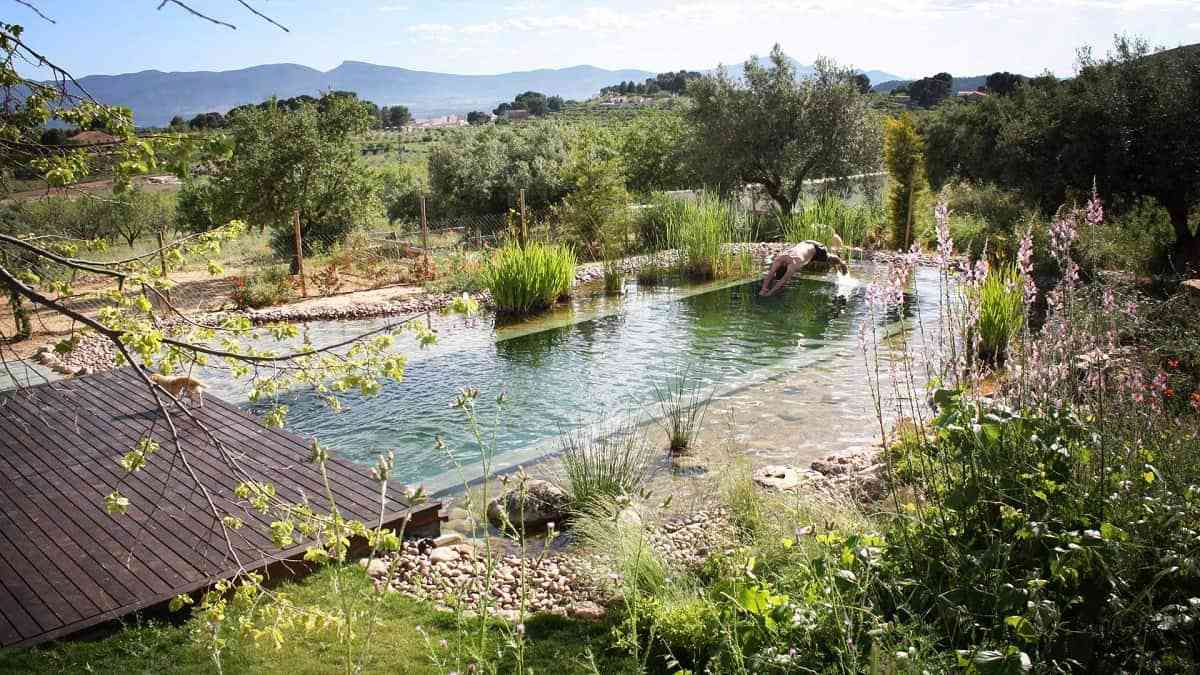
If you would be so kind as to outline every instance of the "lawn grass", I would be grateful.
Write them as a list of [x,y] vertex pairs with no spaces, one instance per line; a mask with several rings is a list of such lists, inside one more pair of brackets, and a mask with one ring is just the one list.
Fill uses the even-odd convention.
[[[103,639],[57,643],[29,650],[0,653],[0,673],[211,673],[217,671],[210,657],[191,641],[192,621],[173,623],[158,621],[130,625]],[[443,658],[449,655],[450,670],[455,669],[455,655],[464,657],[479,646],[478,624],[473,621],[461,631],[453,614],[434,610],[429,604],[388,593],[381,611],[364,672],[414,674],[444,672],[432,661],[422,629]],[[639,667],[622,653],[610,650],[610,627],[546,615],[526,621],[526,666],[536,673],[636,673]],[[277,651],[268,643],[258,644],[232,636],[222,661],[223,673],[288,673],[292,675],[343,672],[344,647],[332,632],[304,633],[298,630],[286,632],[284,646]],[[323,570],[297,583],[285,583],[276,590],[286,592],[294,602],[332,610],[335,602],[331,571]],[[364,574],[347,574],[358,587],[350,589],[353,594],[364,590],[369,582]],[[516,667],[510,660],[502,660],[495,670],[508,673]],[[356,638],[356,654],[362,647],[362,638]],[[445,650],[438,646],[441,640],[448,642]],[[503,640],[498,629],[493,629],[498,640]]]

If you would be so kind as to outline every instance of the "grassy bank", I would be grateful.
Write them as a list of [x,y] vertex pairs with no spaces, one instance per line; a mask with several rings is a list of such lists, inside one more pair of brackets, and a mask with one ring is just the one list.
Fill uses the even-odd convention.
[[[212,673],[218,671],[208,654],[197,645],[193,634],[203,628],[196,619],[181,623],[152,622],[129,625],[112,636],[96,640],[66,642],[30,650],[0,654],[0,673]],[[467,664],[481,659],[475,621],[469,629],[459,624],[454,614],[434,610],[429,604],[388,593],[371,641],[358,634],[351,644],[356,653],[367,649],[366,673],[434,674],[457,670],[467,673]],[[634,673],[637,667],[626,655],[610,650],[608,627],[544,615],[526,622],[526,663],[534,672],[577,673]],[[345,646],[330,633],[306,632],[300,627],[284,630],[282,649],[275,649],[270,641],[258,644],[247,638],[231,638],[222,661],[223,673],[275,673],[310,674],[342,672]],[[331,610],[337,599],[329,570],[280,588],[293,602]],[[352,581],[350,593],[364,592],[370,582],[364,573],[347,575]],[[508,672],[513,668],[511,660],[499,659],[495,672]]]

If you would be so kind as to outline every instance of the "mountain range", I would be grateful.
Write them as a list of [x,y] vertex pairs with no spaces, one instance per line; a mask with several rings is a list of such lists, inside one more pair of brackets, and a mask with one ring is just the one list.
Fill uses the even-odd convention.
[[314,95],[330,90],[356,91],[360,98],[382,105],[404,104],[417,118],[469,112],[473,110],[490,110],[500,103],[527,89],[579,100],[594,95],[602,87],[628,80],[642,81],[655,73],[638,70],[608,70],[587,66],[485,75],[460,75],[412,70],[348,60],[328,72],[297,64],[271,64],[230,71],[182,72],[143,71],[129,74],[86,76],[78,80],[82,88],[102,103],[131,107],[137,126],[165,126],[173,116],[180,115],[187,119],[202,112],[223,112],[241,104],[262,102],[272,96],[287,98],[303,94]]
[[[188,119],[197,114],[211,111],[224,112],[238,105],[261,102],[272,96],[287,98],[303,94],[314,95],[330,90],[348,90],[380,105],[406,105],[416,118],[466,113],[472,110],[489,110],[529,89],[569,99],[587,99],[603,87],[626,81],[640,82],[654,76],[654,72],[633,69],[608,70],[586,65],[559,69],[545,69],[489,75],[462,75],[413,70],[348,60],[328,72],[297,64],[270,64],[229,71],[164,72],[152,70],[116,75],[90,75],[77,80],[85,91],[102,103],[131,107],[138,127],[165,126],[175,114]],[[899,78],[883,71],[865,71],[873,82]],[[811,66],[795,63],[800,74],[812,73]],[[740,73],[741,65],[730,68],[735,75]]]

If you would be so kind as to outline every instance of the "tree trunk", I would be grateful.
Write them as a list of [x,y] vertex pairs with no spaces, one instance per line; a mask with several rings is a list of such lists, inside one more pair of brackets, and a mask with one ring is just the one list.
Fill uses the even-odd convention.
[[1194,275],[1200,273],[1200,233],[1193,233],[1190,228],[1188,220],[1189,212],[1187,205],[1174,205],[1167,208],[1175,233],[1175,241],[1173,253],[1175,270],[1186,275]]

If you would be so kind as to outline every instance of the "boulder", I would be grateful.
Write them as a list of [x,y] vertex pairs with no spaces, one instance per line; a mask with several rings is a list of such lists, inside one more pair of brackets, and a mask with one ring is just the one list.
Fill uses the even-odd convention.
[[460,556],[459,552],[450,546],[434,548],[429,555],[430,561],[434,563],[447,563],[459,561]]
[[1192,298],[1200,299],[1200,278],[1195,279],[1190,279],[1182,282],[1181,284],[1180,291],[1189,294]]
[[789,465],[766,465],[753,471],[751,478],[757,484],[765,488],[777,490],[786,490],[794,488],[801,483],[801,474],[796,468]]
[[569,510],[571,504],[568,495],[561,489],[546,480],[532,479],[517,483],[513,488],[490,502],[487,509],[487,515],[492,524],[503,529],[506,522],[519,531],[539,529],[551,522],[562,522]]
[[370,559],[364,558],[359,561],[359,565],[364,568],[370,577],[378,579],[387,575],[389,568],[388,562],[380,558],[372,558]]
[[581,601],[570,606],[567,610],[567,615],[573,618],[586,621],[599,621],[603,619],[605,615],[605,609],[596,603],[591,601]]

